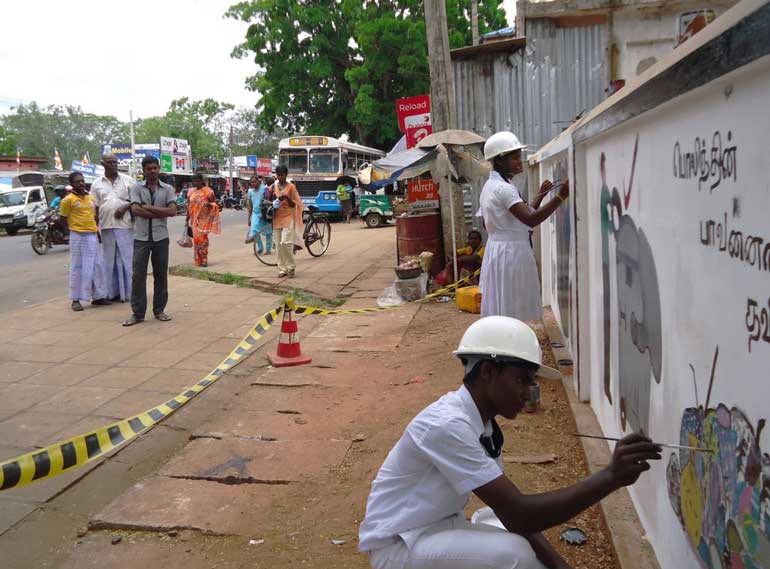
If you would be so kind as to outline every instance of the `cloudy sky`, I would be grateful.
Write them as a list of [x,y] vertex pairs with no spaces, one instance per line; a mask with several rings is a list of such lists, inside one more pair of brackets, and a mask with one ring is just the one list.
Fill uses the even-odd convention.
[[[242,106],[253,106],[257,96],[244,88],[244,79],[254,72],[255,66],[248,60],[234,60],[229,56],[233,47],[244,38],[247,24],[221,17],[234,0],[135,0],[115,3],[92,0],[26,0],[11,10],[3,10],[3,24],[0,30],[0,113],[8,112],[11,106],[24,102],[36,101],[42,105],[57,103],[79,105],[87,112],[113,115],[126,121],[132,109],[135,118],[163,114],[172,100],[184,96],[194,99],[212,98]],[[503,0],[511,23],[515,0]]]

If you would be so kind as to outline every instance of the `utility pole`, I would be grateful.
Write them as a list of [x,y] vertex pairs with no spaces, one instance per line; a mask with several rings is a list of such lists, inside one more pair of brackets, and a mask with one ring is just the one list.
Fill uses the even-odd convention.
[[[424,4],[430,73],[431,116],[434,133],[456,128],[456,111],[454,91],[454,78],[449,46],[445,0],[424,0]],[[440,206],[445,256],[451,254],[454,258],[458,243],[465,243],[464,203],[462,189],[453,182],[451,174],[447,173],[443,179],[435,180],[439,185]],[[459,276],[457,271],[455,258],[455,277]]]
[[135,135],[133,118],[133,114],[131,110],[129,111],[130,121],[130,132],[131,154],[130,169],[129,173],[132,178],[136,181],[137,166],[136,162],[135,141]]
[[472,37],[472,44],[475,46],[479,44],[479,38],[478,15],[478,0],[471,0],[471,15]]
[[233,164],[233,149],[232,151],[233,143],[233,128],[231,123],[229,132],[228,151],[229,155],[230,193],[231,197],[234,196],[234,187]]

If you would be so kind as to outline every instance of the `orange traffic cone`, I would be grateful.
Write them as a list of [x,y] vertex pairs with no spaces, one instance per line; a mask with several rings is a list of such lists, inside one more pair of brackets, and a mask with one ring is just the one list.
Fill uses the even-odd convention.
[[268,358],[273,367],[282,367],[295,366],[308,364],[313,360],[309,355],[302,354],[299,340],[295,337],[298,332],[298,325],[297,321],[293,319],[293,311],[285,308],[277,350],[275,353],[269,353]]

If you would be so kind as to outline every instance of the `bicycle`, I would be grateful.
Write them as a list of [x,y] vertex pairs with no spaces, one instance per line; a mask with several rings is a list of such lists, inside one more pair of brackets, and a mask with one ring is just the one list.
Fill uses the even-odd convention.
[[[319,211],[318,207],[310,205],[303,213],[303,219],[305,226],[303,233],[303,242],[310,255],[314,257],[320,257],[329,249],[331,234],[331,224],[327,214]],[[277,266],[277,258],[272,256],[266,258],[265,254],[258,251],[257,241],[255,237],[253,244],[253,250],[254,254],[260,262],[268,266]],[[295,245],[295,253],[302,249]],[[276,259],[275,263],[270,259]]]

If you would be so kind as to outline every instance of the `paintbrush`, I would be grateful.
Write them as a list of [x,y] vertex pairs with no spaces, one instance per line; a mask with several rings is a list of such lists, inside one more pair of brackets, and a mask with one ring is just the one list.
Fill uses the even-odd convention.
[[[666,443],[660,443],[656,442],[652,443],[662,447],[680,449],[691,450],[699,452],[706,452],[711,453],[714,452],[710,449],[706,448],[681,445]],[[591,438],[595,439],[612,441],[617,442],[622,439],[617,438],[600,436],[583,434],[573,433],[574,436],[586,438]]]

